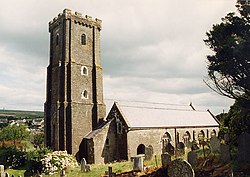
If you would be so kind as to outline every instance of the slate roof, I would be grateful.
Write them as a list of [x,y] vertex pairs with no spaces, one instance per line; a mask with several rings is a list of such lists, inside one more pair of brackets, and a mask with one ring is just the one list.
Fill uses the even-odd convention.
[[191,106],[182,106],[174,105],[142,103],[137,102],[131,103],[127,103],[125,104],[121,102],[117,103],[115,103],[122,115],[128,127],[133,128],[159,128],[182,127],[218,127],[219,125],[218,121],[213,117],[209,111],[199,111],[193,110]]

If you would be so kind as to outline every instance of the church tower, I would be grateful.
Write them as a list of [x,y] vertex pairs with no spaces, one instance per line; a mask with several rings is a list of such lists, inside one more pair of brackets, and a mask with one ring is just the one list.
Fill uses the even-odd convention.
[[50,57],[49,64],[47,68],[47,90],[45,106],[45,144],[55,150],[66,150],[77,157],[79,151],[79,147],[85,135],[97,128],[100,120],[104,118],[106,113],[105,105],[103,101],[103,83],[101,62],[100,53],[100,42],[101,20],[96,19],[94,20],[89,16],[84,17],[78,12],[73,13],[71,10],[66,9],[49,23],[50,41]]

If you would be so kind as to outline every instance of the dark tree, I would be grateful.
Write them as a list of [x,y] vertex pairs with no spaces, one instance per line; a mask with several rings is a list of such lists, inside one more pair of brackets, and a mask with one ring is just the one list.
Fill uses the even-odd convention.
[[209,87],[218,93],[227,97],[239,100],[246,100],[250,101],[250,11],[249,9],[250,5],[247,4],[242,0],[236,4],[237,9],[238,7],[239,14],[234,13],[230,13],[225,16],[220,24],[215,24],[210,31],[206,33],[207,37],[204,41],[207,46],[213,51],[213,54],[207,56],[208,66],[208,78],[204,81]]
[[244,132],[250,133],[250,111],[249,107],[250,105],[241,105],[241,102],[236,101],[230,108],[230,109],[224,120],[225,124],[227,124],[229,131],[228,130],[230,137],[231,143],[235,145],[237,144],[237,137]]

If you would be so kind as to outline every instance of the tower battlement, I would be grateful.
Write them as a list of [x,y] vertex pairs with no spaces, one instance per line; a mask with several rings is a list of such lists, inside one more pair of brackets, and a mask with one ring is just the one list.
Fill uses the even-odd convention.
[[56,17],[52,20],[49,23],[49,31],[54,28],[60,25],[61,24],[63,19],[65,19],[70,20],[76,24],[82,25],[90,28],[95,27],[99,30],[101,30],[101,26],[102,20],[95,18],[97,19],[92,19],[92,17],[87,15],[83,16],[82,14],[78,12],[74,12],[69,9],[65,9],[64,8],[63,13],[59,13],[57,17]]

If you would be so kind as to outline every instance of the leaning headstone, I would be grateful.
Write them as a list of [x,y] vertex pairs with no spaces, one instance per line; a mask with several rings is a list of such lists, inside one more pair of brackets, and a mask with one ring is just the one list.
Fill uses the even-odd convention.
[[143,171],[143,162],[144,154],[142,155],[138,155],[134,157],[131,157],[131,159],[133,162],[133,171]]
[[153,148],[150,144],[149,146],[145,148],[145,160],[151,160],[153,156]]
[[171,155],[170,154],[166,152],[166,153],[161,154],[162,166],[163,168],[167,168],[171,162]]
[[221,161],[224,162],[229,162],[230,160],[230,156],[229,145],[222,144],[220,148],[221,156]]
[[241,134],[238,138],[238,149],[237,160],[241,162],[250,162],[250,155],[249,157],[250,151],[250,134],[248,133],[245,133]]
[[177,159],[173,161],[172,161],[169,166],[168,171],[168,176],[171,177],[193,177],[195,176],[194,171],[190,164],[186,161],[181,159]]
[[220,144],[221,146],[220,141],[216,136],[212,136],[212,139],[211,137],[210,142],[211,152],[215,153],[216,152],[220,152]]
[[189,153],[188,151],[187,160],[191,165],[193,167],[195,167],[197,164],[197,153],[194,151],[190,151]]
[[87,172],[86,164],[87,165],[85,158],[84,157],[81,161],[81,172]]
[[175,150],[171,143],[168,143],[165,148],[165,151],[163,152],[167,152],[171,155],[174,155],[174,152]]
[[0,165],[0,177],[5,177],[5,176],[4,173],[5,175],[4,170],[4,165]]
[[189,141],[185,143],[186,147],[189,149],[192,147],[192,143],[193,142]]

